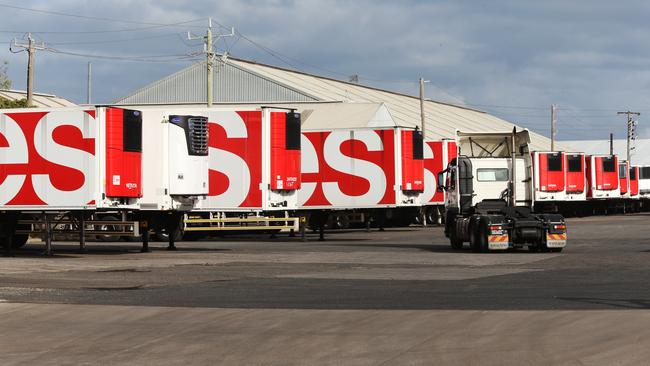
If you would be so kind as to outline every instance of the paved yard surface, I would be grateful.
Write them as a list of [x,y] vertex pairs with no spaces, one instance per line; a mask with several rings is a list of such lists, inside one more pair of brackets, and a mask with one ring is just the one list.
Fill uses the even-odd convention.
[[0,365],[69,364],[152,364],[337,365],[456,364],[460,365],[595,364],[642,364],[650,358],[650,264],[650,215],[569,219],[570,243],[563,253],[529,253],[525,251],[483,254],[451,251],[440,228],[390,229],[384,232],[347,231],[329,234],[327,242],[318,242],[312,235],[306,243],[298,239],[246,236],[180,243],[178,252],[165,252],[163,243],[153,243],[151,253],[141,254],[137,243],[89,243],[89,253],[78,254],[73,242],[55,242],[55,257],[41,257],[42,244],[32,244],[12,257],[0,260]]

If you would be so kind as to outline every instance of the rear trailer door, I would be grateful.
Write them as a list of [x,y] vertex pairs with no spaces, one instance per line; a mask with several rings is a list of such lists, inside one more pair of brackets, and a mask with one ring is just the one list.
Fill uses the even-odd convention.
[[566,171],[566,192],[574,194],[583,193],[585,189],[585,159],[583,154],[566,154],[566,163],[565,167]]

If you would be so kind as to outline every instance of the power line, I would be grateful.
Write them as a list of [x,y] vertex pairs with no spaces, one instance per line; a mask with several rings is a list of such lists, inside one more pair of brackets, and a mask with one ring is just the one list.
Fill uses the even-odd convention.
[[[84,19],[105,21],[126,23],[133,24],[151,25],[162,26],[169,26],[178,25],[179,23],[170,24],[147,22],[137,21],[122,19],[103,17],[80,15],[82,14],[74,14],[48,10],[31,8],[24,7],[8,4],[0,3],[0,7],[9,8],[19,10],[41,13],[53,15],[70,17]],[[203,18],[187,21],[182,23],[191,22],[201,20],[205,20]]]
[[157,55],[135,56],[117,56],[111,55],[89,54],[61,50],[48,47],[45,50],[51,53],[63,55],[82,57],[88,58],[103,59],[122,61],[147,62],[158,63],[188,61],[195,60],[197,55],[189,53],[187,54],[177,54]]
[[120,39],[104,40],[90,41],[68,42],[50,42],[50,44],[57,45],[73,45],[96,44],[100,44],[117,43],[144,40],[180,35],[180,33],[164,33],[166,34],[155,35],[143,37],[130,38]]
[[108,30],[86,31],[30,31],[4,30],[0,30],[0,33],[19,34],[31,33],[34,34],[93,34],[114,33],[127,32],[148,30],[181,25],[197,21],[203,19],[196,19],[180,22],[167,24],[155,25],[144,27],[131,28],[119,29]]

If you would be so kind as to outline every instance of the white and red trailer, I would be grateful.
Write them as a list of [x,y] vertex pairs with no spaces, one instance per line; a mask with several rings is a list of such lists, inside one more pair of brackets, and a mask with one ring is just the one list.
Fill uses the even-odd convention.
[[302,185],[298,193],[300,209],[312,212],[312,217],[319,216],[317,225],[326,223],[330,211],[337,211],[341,210],[370,213],[381,223],[385,218],[400,224],[409,224],[421,204],[421,196],[425,189],[423,159],[423,142],[421,132],[416,129],[400,127],[386,128],[345,128],[325,130],[302,130]]
[[[208,194],[207,177],[207,118],[200,115],[188,115],[172,110],[143,112],[139,110],[102,106],[46,109],[17,109],[0,111],[0,210],[11,225],[4,225],[2,236],[11,238],[19,217],[39,213],[57,213],[60,223],[65,221],[60,217],[71,211],[83,222],[88,214],[111,211],[132,214],[149,221],[162,223],[167,221],[167,213],[188,210],[194,207],[199,196]],[[137,234],[137,225],[131,221],[123,224],[128,226]],[[86,225],[77,224],[83,232]],[[117,222],[110,227],[120,226]]]

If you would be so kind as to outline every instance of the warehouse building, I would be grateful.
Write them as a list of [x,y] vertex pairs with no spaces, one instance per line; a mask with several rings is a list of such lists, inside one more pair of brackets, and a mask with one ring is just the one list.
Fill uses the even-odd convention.
[[[226,61],[220,58],[214,70],[213,104],[232,104],[259,103],[273,105],[291,105],[303,113],[304,128],[358,127],[363,126],[390,126],[395,125],[409,127],[421,126],[419,98],[408,95],[283,68],[229,57]],[[174,104],[185,105],[206,103],[206,63],[194,64],[115,101],[119,105]],[[457,105],[427,100],[425,104],[426,128],[426,138],[431,139],[454,138],[456,130],[473,131],[510,131],[514,124],[481,111]],[[531,133],[532,149],[545,150],[550,147],[550,139],[536,133]]]

